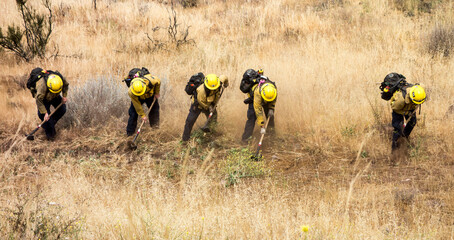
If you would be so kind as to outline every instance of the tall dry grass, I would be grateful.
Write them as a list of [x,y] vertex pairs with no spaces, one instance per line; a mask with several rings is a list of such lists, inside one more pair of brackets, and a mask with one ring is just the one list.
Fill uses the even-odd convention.
[[[452,104],[454,65],[453,58],[427,49],[428,37],[441,26],[452,26],[453,3],[445,0],[431,6],[431,11],[419,11],[411,1],[313,1],[279,0],[255,1],[200,1],[197,8],[176,7],[181,27],[189,26],[190,36],[197,44],[167,51],[152,51],[145,33],[152,33],[154,26],[168,27],[168,3],[164,1],[98,1],[98,10],[93,10],[92,1],[83,0],[54,1],[56,27],[51,39],[51,49],[58,49],[59,56],[27,63],[20,62],[7,52],[1,51],[0,109],[5,113],[0,130],[1,150],[7,152],[0,163],[3,215],[1,236],[36,237],[30,215],[41,205],[51,226],[69,223],[75,231],[67,232],[69,238],[109,239],[134,238],[218,239],[222,238],[245,239],[404,239],[453,239],[452,168],[453,157],[452,118],[442,118]],[[235,143],[242,132],[247,110],[238,86],[242,75],[247,68],[263,68],[267,76],[278,84],[279,94],[276,113],[277,140],[267,146],[266,166],[256,166],[260,172],[272,169],[270,174],[238,178],[234,186],[226,187],[229,173],[224,167],[233,163],[229,148],[242,148]],[[67,129],[59,128],[60,139],[53,145],[38,139],[35,143],[19,142],[19,134],[33,128],[37,121],[34,100],[12,80],[27,73],[37,65],[64,73],[70,83],[67,124],[74,127]],[[395,167],[387,165],[390,143],[382,129],[390,120],[390,108],[379,97],[378,84],[388,72],[403,73],[409,81],[423,83],[429,95],[412,136],[408,158]],[[132,153],[121,150],[128,102],[126,88],[118,84],[130,68],[142,66],[163,79],[162,124],[158,132],[143,132],[138,152]],[[188,150],[178,143],[189,106],[189,97],[183,92],[184,84],[191,75],[199,71],[228,75],[231,83],[219,104],[219,129],[214,138],[198,137]],[[2,1],[1,5],[0,26],[20,22],[13,1]],[[120,119],[102,122],[108,126],[101,129],[94,121],[88,128],[76,120],[86,116],[94,120],[102,109]],[[26,213],[20,222],[27,223],[22,232],[6,215],[21,205]],[[99,99],[83,95],[81,89],[99,89],[104,96]],[[82,102],[100,108],[93,113],[81,107],[70,109],[71,104],[82,106]],[[238,167],[255,167],[238,156]],[[165,30],[153,36],[166,41]],[[55,212],[49,202],[58,204],[63,210]],[[301,232],[301,225],[309,225],[309,232]],[[31,199],[27,205],[22,203],[25,194]],[[414,9],[412,14],[396,5]],[[55,222],[56,214],[63,222]]]
[[[189,157],[182,148],[180,166],[173,166],[164,160],[158,161],[154,157],[146,156],[134,164],[127,163],[125,156],[113,154],[90,155],[73,158],[70,152],[61,152],[52,157],[52,163],[38,163],[50,153],[43,153],[36,159],[29,155],[27,162],[18,161],[27,155],[22,154],[15,157],[2,176],[3,182],[9,184],[10,189],[2,188],[5,193],[2,204],[5,213],[15,212],[21,205],[25,214],[19,223],[26,223],[24,234],[33,235],[33,223],[37,222],[31,214],[41,205],[42,215],[49,218],[46,224],[62,226],[58,221],[70,222],[73,230],[63,235],[78,238],[103,239],[142,239],[163,238],[192,239],[196,238],[209,239],[229,238],[242,239],[284,238],[288,239],[309,238],[362,239],[366,238],[377,239],[389,238],[432,239],[448,238],[452,234],[449,226],[452,222],[450,210],[452,175],[449,171],[437,171],[437,175],[428,173],[408,179],[406,175],[415,169],[400,170],[397,181],[379,173],[391,169],[369,170],[369,165],[359,158],[357,169],[348,168],[348,163],[341,171],[332,173],[321,165],[314,170],[303,168],[298,172],[302,175],[268,177],[260,179],[245,180],[233,187],[226,188],[219,179],[221,172],[209,166],[211,161],[222,162],[220,155],[205,153],[209,163],[201,163],[200,159]],[[20,236],[21,232],[13,228],[17,218],[14,214],[10,216],[3,214],[2,228],[4,236]],[[11,170],[18,167],[25,176],[15,175]],[[173,176],[165,173],[173,169],[181,169]],[[309,225],[309,232],[302,232],[301,225]],[[48,229],[49,237],[56,230]],[[193,168],[205,165],[202,169]]]

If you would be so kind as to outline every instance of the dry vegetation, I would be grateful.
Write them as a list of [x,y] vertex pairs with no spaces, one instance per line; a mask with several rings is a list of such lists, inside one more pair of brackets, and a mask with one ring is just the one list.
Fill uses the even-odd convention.
[[[454,87],[454,14],[452,1],[395,0],[307,0],[225,1],[217,0],[179,1],[175,6],[178,31],[174,38],[181,40],[187,30],[194,43],[180,45],[168,35],[170,1],[98,0],[96,11],[91,0],[52,0],[54,23],[47,58],[24,62],[5,50],[0,50],[0,150],[0,239],[372,239],[454,239],[454,157],[453,117],[445,113],[453,103]],[[246,68],[260,68],[278,85],[279,95],[276,113],[277,137],[265,140],[264,162],[251,162],[248,157],[252,152],[238,142],[246,119],[246,110],[239,87],[240,79]],[[389,132],[390,110],[386,102],[380,99],[378,84],[386,74],[394,71],[404,74],[410,82],[421,82],[430,96],[424,105],[406,154],[392,166],[389,159],[390,147]],[[70,83],[68,113],[58,125],[58,136],[56,142],[46,142],[42,132],[34,142],[23,141],[23,135],[37,125],[36,107],[30,93],[23,88],[26,75],[36,66],[57,70],[65,75]],[[139,148],[132,153],[126,149],[125,131],[128,105],[127,90],[121,80],[131,68],[144,66],[163,80],[161,104],[161,129],[152,131],[146,126],[139,140]],[[186,146],[179,143],[190,100],[183,90],[186,79],[199,71],[228,75],[231,83],[219,105],[219,126],[211,136],[195,131],[193,140]],[[0,1],[0,25],[4,30],[8,24],[21,22],[14,1]],[[309,225],[309,232],[302,231],[302,225]],[[39,9],[40,1],[30,0]],[[166,43],[165,48],[155,44]]]

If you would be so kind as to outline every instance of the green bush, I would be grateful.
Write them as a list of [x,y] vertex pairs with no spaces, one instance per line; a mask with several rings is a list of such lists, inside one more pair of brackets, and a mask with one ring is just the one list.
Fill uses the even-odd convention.
[[16,0],[19,12],[23,21],[23,29],[13,24],[7,27],[6,36],[0,27],[0,46],[5,49],[11,51],[24,60],[29,61],[37,56],[37,57],[44,58],[46,53],[46,47],[49,41],[50,36],[52,32],[52,12],[50,4],[50,0],[44,0],[44,5],[49,12],[47,16],[44,14],[40,14],[33,8],[27,5],[27,0]]

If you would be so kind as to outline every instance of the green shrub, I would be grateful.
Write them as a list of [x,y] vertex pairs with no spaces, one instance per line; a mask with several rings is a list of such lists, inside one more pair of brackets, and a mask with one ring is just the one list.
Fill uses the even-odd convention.
[[8,26],[5,35],[0,27],[0,46],[5,49],[11,51],[24,60],[29,61],[35,57],[44,58],[46,53],[46,47],[49,41],[50,36],[52,32],[52,12],[50,4],[50,0],[44,0],[44,5],[49,12],[47,16],[44,14],[40,14],[33,8],[27,5],[27,0],[16,0],[17,6],[22,19],[24,30],[14,24]]

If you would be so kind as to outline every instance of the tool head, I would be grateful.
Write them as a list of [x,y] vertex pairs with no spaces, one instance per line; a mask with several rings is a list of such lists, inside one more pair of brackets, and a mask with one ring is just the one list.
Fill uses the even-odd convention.
[[132,141],[130,141],[129,140],[128,145],[131,150],[136,150],[137,149],[137,145]]
[[251,155],[251,160],[255,161],[259,161],[263,160],[263,158],[261,154],[254,154],[256,155]]
[[35,135],[26,135],[26,139],[32,141],[35,139],[34,136]]
[[205,126],[201,128],[202,131],[206,133],[207,133],[211,132],[210,128],[206,126]]

